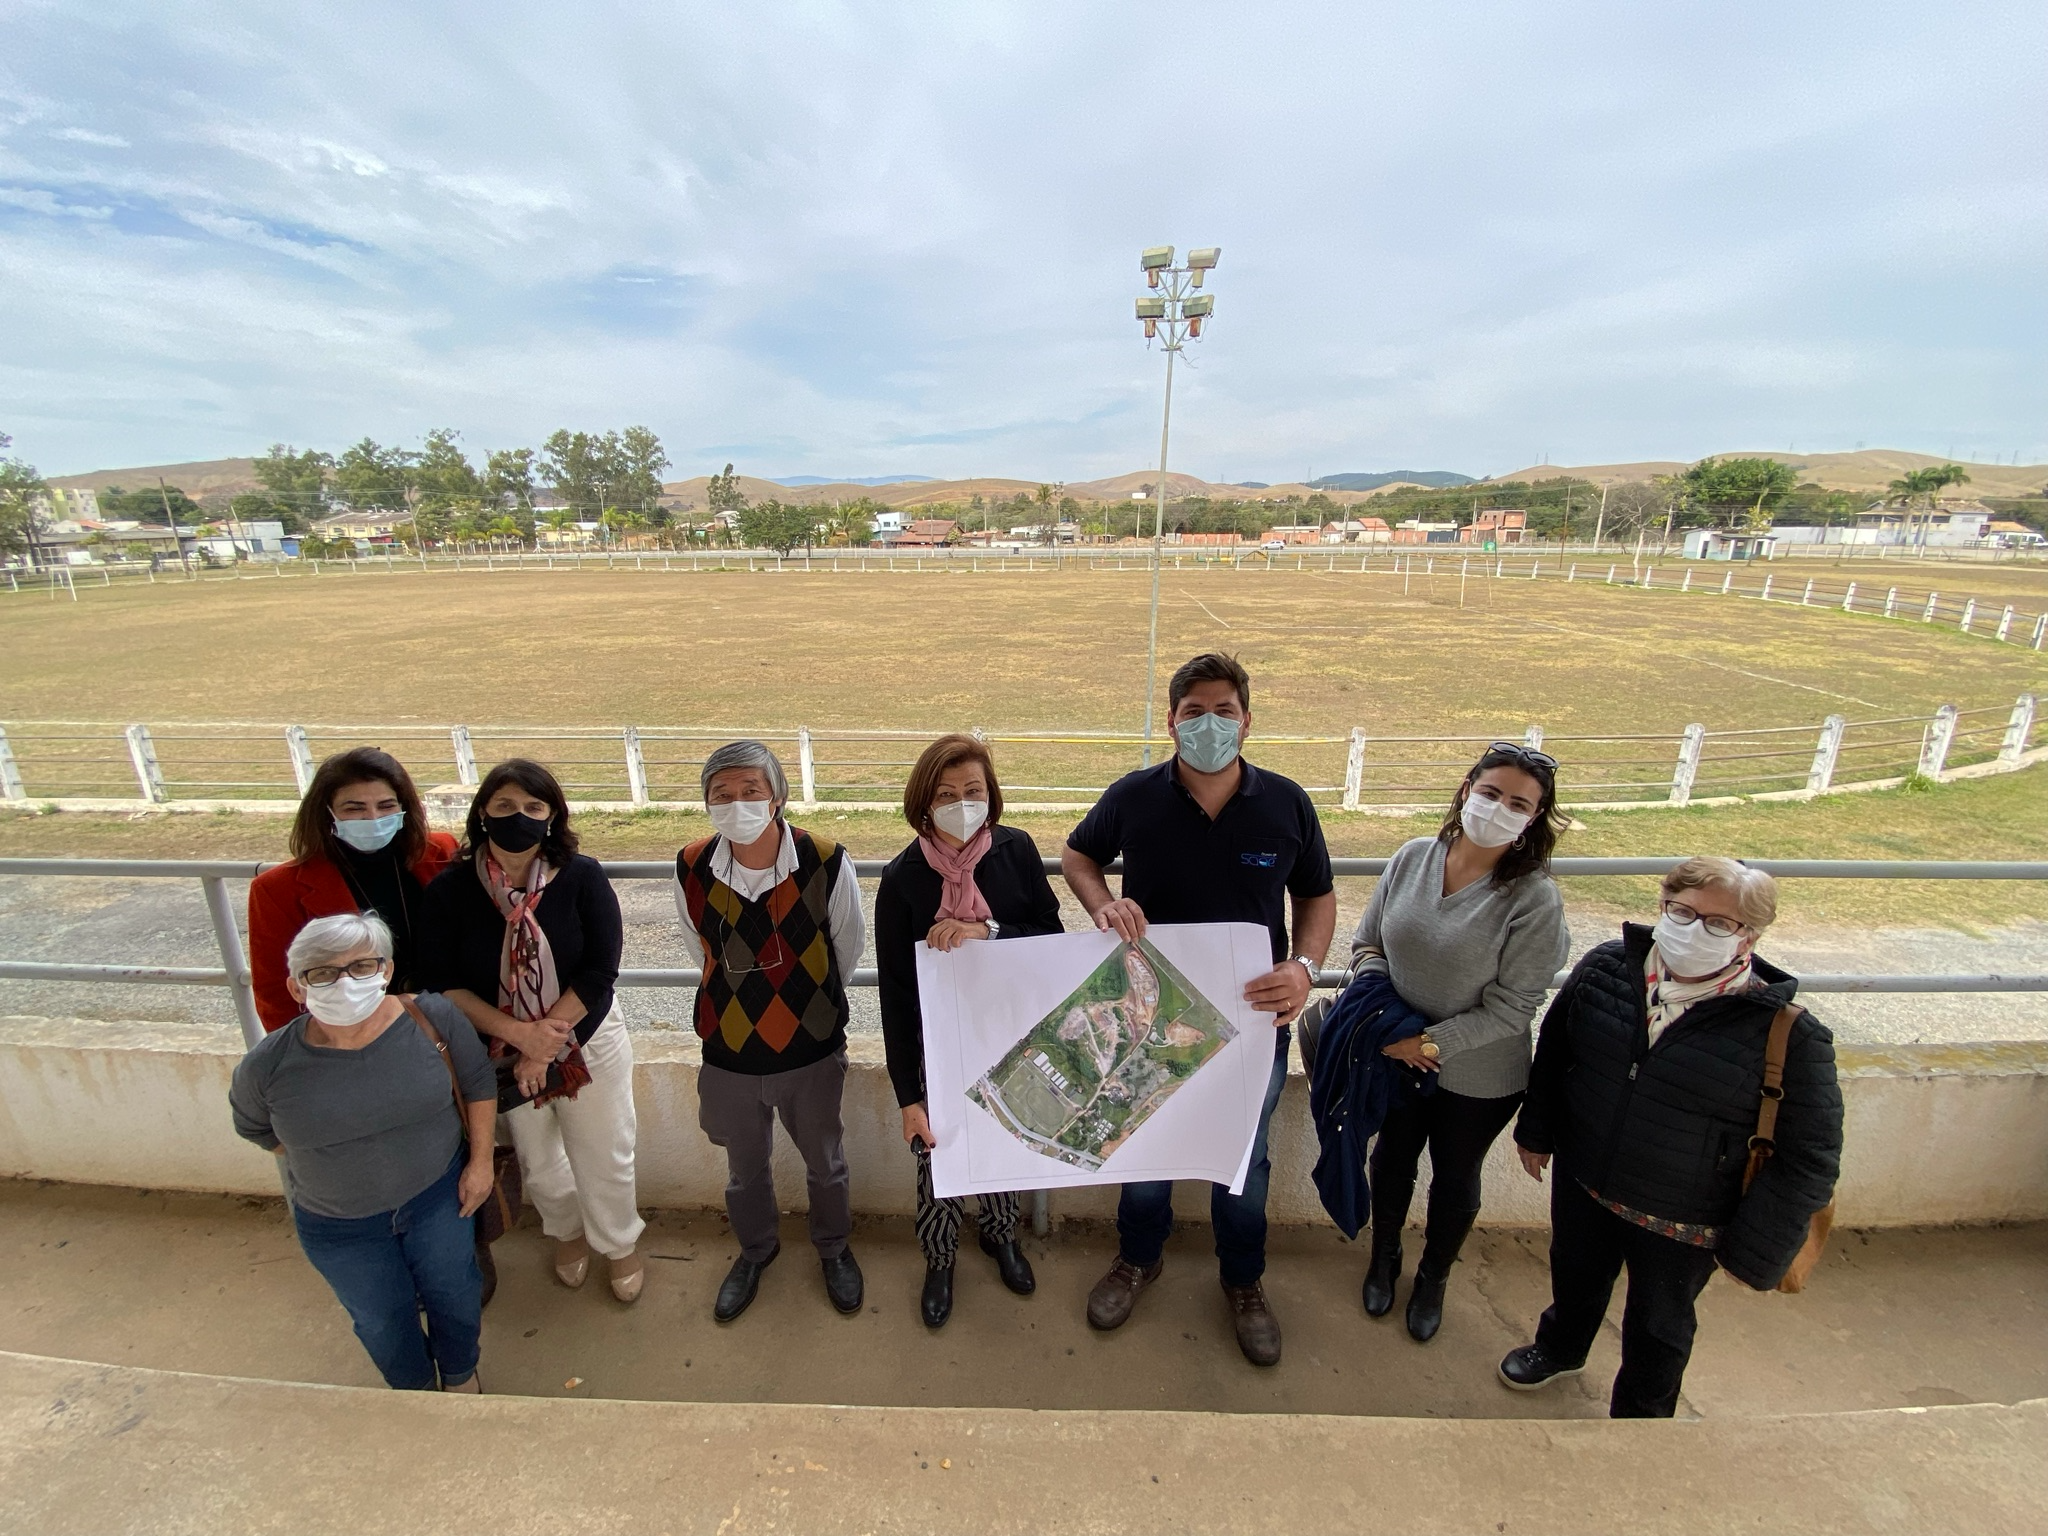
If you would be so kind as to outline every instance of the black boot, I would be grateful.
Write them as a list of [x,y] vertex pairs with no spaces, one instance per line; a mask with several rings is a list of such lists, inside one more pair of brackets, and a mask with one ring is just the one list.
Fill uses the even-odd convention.
[[1363,1304],[1368,1317],[1379,1318],[1385,1316],[1392,1308],[1403,1261],[1403,1251],[1398,1242],[1385,1248],[1376,1241],[1363,1286]]
[[1035,1275],[1028,1260],[1015,1238],[998,1243],[985,1232],[980,1235],[980,1246],[983,1252],[995,1260],[1002,1281],[1007,1288],[1017,1295],[1032,1295],[1035,1290]]
[[921,1295],[921,1313],[927,1328],[938,1329],[948,1321],[953,1307],[953,1289],[954,1267],[949,1265],[928,1267]]
[[1441,1325],[1443,1303],[1449,1272],[1433,1272],[1426,1258],[1418,1267],[1406,1313],[1406,1327],[1412,1338],[1421,1343],[1429,1342],[1437,1333]]

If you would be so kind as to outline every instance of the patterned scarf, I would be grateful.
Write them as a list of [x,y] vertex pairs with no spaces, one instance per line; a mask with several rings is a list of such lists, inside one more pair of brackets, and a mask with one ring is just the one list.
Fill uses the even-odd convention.
[[976,866],[992,845],[992,830],[985,825],[959,849],[953,849],[932,836],[920,835],[919,844],[930,867],[941,876],[943,885],[937,918],[982,923],[992,917],[991,909],[974,880]]
[[[523,893],[512,889],[504,871],[487,844],[476,853],[478,879],[507,923],[501,948],[497,1005],[516,1020],[540,1020],[560,997],[561,989],[551,946],[534,913],[553,872],[544,857],[537,855],[528,867],[528,886]],[[557,1097],[574,1098],[578,1089],[591,1078],[573,1035],[556,1057],[562,1089],[546,1089],[529,1102],[538,1104]],[[493,1036],[490,1049],[495,1058],[511,1054],[511,1047]]]
[[1707,998],[1748,991],[1755,980],[1750,958],[1746,954],[1713,976],[1692,981],[1677,981],[1666,969],[1660,950],[1653,943],[1645,964],[1649,1039],[1652,1043],[1693,1004]]

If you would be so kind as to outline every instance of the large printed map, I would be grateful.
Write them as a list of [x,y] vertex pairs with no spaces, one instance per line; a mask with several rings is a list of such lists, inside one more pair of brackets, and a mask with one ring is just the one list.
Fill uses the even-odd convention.
[[1095,1170],[1238,1032],[1149,942],[1142,939],[1113,951],[1063,1002],[1043,1017],[997,1064],[965,1091],[968,1099],[986,1109],[1004,1129],[1033,1150],[1082,1169]]

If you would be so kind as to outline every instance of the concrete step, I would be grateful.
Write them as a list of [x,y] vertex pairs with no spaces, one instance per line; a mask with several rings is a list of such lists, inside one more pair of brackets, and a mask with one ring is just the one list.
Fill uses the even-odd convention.
[[278,1536],[642,1532],[741,1536],[753,1532],[1113,1533],[1488,1532],[1711,1536],[1723,1532],[2031,1532],[2048,1526],[2040,1469],[2048,1459],[2048,1402],[1673,1423],[1549,1423],[1275,1415],[554,1401],[294,1385],[0,1354],[0,1529],[48,1536],[237,1531]]

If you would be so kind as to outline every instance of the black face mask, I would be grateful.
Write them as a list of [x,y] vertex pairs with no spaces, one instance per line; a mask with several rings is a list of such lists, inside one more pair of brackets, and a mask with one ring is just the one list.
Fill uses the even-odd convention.
[[550,828],[551,821],[530,817],[520,812],[502,815],[486,815],[482,818],[484,827],[491,842],[508,853],[521,853],[541,843]]

